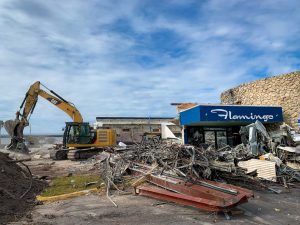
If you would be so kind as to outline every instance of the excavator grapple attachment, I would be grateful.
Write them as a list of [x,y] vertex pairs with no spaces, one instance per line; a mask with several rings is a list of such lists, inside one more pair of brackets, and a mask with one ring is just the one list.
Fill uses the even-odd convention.
[[11,142],[4,148],[9,151],[24,154],[29,154],[29,151],[25,143],[25,141],[23,137],[23,132],[25,125],[19,121],[17,120],[8,120],[4,122],[4,127],[7,132],[11,138]]

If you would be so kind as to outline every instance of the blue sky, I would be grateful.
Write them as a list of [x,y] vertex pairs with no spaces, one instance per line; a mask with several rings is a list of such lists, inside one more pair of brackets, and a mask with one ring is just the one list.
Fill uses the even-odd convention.
[[[179,102],[219,103],[219,96],[222,91],[241,83],[300,69],[300,1],[296,0],[167,0],[93,0],[85,1],[79,0],[49,1],[27,0],[0,0],[0,121],[13,118],[30,84],[38,80],[75,104],[87,121],[94,122],[96,116],[175,116],[175,110],[169,103]],[[31,118],[31,133],[56,133],[61,131],[65,121],[69,121],[68,116],[41,98]]]

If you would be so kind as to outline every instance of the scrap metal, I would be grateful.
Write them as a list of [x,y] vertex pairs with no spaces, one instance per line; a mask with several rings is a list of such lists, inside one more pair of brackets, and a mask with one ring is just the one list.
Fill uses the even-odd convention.
[[[108,152],[104,152],[98,157],[106,169],[103,170],[103,175],[106,179],[108,198],[114,203],[109,196],[109,189],[113,187],[117,189],[117,184],[124,183],[124,175],[134,175],[135,180],[132,185],[135,189],[137,193],[186,205],[194,206],[208,210],[222,211],[248,200],[253,194],[251,191],[234,186],[227,186],[231,184],[253,189],[262,189],[269,190],[277,194],[281,192],[269,186],[271,181],[278,181],[283,183],[286,188],[292,181],[300,181],[300,173],[293,169],[286,166],[285,159],[291,160],[290,156],[284,159],[284,154],[278,155],[279,151],[293,153],[297,152],[287,151],[284,150],[287,148],[272,142],[273,137],[269,135],[265,128],[259,121],[247,127],[242,127],[240,132],[242,135],[244,143],[237,146],[233,147],[227,145],[217,149],[212,145],[207,145],[203,144],[196,146],[175,143],[151,142],[144,142],[113,151]],[[214,207],[208,206],[215,197],[198,194],[204,190],[215,194],[218,196],[230,195],[230,204],[221,206],[214,202]],[[264,176],[259,168],[255,165],[251,167],[251,171],[247,171],[247,166],[244,168],[238,165],[246,164],[254,161],[262,167],[272,164],[272,176]],[[158,187],[152,187],[144,184],[147,182],[155,185]],[[251,129],[255,131],[250,139],[249,137],[249,130],[251,134]],[[251,145],[250,140],[256,141],[256,145]],[[239,192],[243,192],[243,196],[241,197]],[[203,200],[199,200],[199,196],[202,196]],[[241,198],[236,199],[235,196],[240,196]],[[205,199],[207,203],[200,202]]]
[[184,205],[191,206],[208,211],[226,211],[235,206],[245,202],[250,198],[254,196],[252,191],[231,185],[205,180],[199,180],[187,181],[177,176],[173,175],[168,172],[161,173],[157,168],[157,166],[153,167],[137,163],[132,163],[134,164],[129,168],[136,173],[144,175],[144,179],[158,187],[141,184],[143,185],[134,185],[136,194],[142,195],[173,202]]

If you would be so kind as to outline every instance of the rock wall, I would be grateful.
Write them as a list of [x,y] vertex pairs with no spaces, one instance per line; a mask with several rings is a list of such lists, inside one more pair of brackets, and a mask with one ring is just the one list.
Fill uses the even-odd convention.
[[284,121],[291,126],[296,127],[297,125],[297,119],[300,115],[300,71],[290,73],[258,80],[250,83],[246,83],[226,91],[221,94],[221,102],[224,104],[230,104],[253,105],[275,105],[283,107],[284,117]]

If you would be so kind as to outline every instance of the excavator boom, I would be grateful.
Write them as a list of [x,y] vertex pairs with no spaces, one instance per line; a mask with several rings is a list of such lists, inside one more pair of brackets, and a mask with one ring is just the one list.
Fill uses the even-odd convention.
[[30,87],[20,107],[19,113],[23,107],[23,112],[21,115],[22,119],[26,121],[27,121],[29,115],[33,112],[39,96],[43,97],[45,99],[68,114],[74,122],[79,122],[79,123],[83,122],[83,119],[80,113],[74,105],[74,104],[70,103],[60,96],[53,91],[48,89],[52,94],[52,95],[48,93],[40,88],[41,84],[39,81],[38,81],[33,84]]
[[[73,122],[82,123],[83,119],[80,113],[76,107],[71,103],[67,101],[53,91],[47,88],[38,81],[32,84],[27,92],[19,110],[16,114],[16,118],[14,121],[10,120],[5,122],[5,128],[10,135],[11,133],[11,143],[7,147],[8,150],[18,150],[24,153],[29,153],[24,143],[23,135],[23,131],[25,127],[29,125],[29,119],[34,110],[39,97],[39,96],[44,98],[52,104],[59,108],[69,115],[73,121]],[[45,87],[51,94],[47,93],[45,90],[41,89],[41,85]]]

